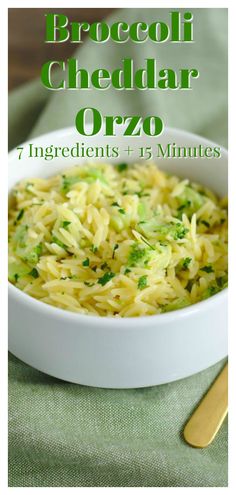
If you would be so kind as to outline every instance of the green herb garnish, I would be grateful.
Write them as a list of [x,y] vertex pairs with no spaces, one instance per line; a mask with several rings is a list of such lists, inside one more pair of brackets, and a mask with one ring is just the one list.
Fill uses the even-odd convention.
[[124,208],[120,208],[119,207],[118,212],[124,215],[125,213],[125,212]]
[[29,274],[30,275],[34,278],[37,279],[39,276],[39,274],[36,268],[33,268]]
[[113,272],[106,272],[103,276],[98,279],[98,283],[103,286],[107,284],[115,275]]
[[209,265],[202,267],[201,270],[207,273],[213,273],[214,271],[213,267],[210,265]]
[[126,268],[124,272],[125,275],[131,272],[131,269],[127,268]]
[[117,169],[120,173],[126,170],[127,170],[128,166],[127,163],[121,163],[117,165]]
[[21,209],[16,218],[16,220],[17,222],[21,220],[24,214],[24,209]]
[[63,221],[62,224],[62,228],[67,229],[67,227],[72,223],[69,221]]
[[85,267],[89,266],[90,262],[89,258],[87,257],[82,263],[83,266]]
[[188,269],[190,262],[191,264],[192,258],[188,257],[184,259],[182,265],[183,269],[186,269],[184,270]]

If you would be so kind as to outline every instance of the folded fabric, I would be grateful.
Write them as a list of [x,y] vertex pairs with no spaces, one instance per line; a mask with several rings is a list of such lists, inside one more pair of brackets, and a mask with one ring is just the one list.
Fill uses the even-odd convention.
[[182,438],[182,430],[189,416],[224,364],[220,363],[192,377],[170,384],[142,389],[122,390],[112,390],[86,387],[62,382],[35,370],[10,356],[9,405],[9,485],[17,487],[39,486],[76,487],[96,486],[177,487],[190,487],[227,486],[227,422],[225,421],[213,443],[206,449],[195,449],[187,445]]
[[[180,381],[160,386],[142,389],[122,390],[108,390],[69,384],[50,377],[24,364],[10,354],[9,361],[9,485],[16,487],[40,486],[73,487],[97,486],[178,487],[227,487],[227,420],[223,425],[214,442],[206,449],[193,449],[185,443],[182,437],[182,430],[189,416],[224,364],[220,363],[196,375]],[[76,113],[81,107],[94,106],[104,114],[122,114],[159,115],[167,126],[173,126],[200,134],[223,145],[227,145],[227,9],[194,9],[194,43],[183,45],[166,43],[157,45],[149,42],[137,46],[131,42],[119,45],[111,42],[96,46],[88,39],[75,55],[88,70],[100,67],[115,69],[124,57],[133,58],[136,66],[140,66],[146,58],[156,58],[161,66],[172,67],[176,70],[181,67],[196,67],[200,72],[199,80],[194,81],[194,90],[184,91],[116,91],[112,89],[105,91],[47,91],[38,80],[20,88],[11,94],[9,102],[9,142],[10,148],[27,138],[62,127],[74,125]],[[114,13],[107,21],[124,20],[128,23],[143,20],[150,24],[155,19],[168,20],[168,9],[124,9]]]

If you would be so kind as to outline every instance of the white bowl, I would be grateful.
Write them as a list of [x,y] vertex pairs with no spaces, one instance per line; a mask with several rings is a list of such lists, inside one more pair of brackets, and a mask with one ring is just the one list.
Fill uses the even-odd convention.
[[[183,309],[164,314],[145,317],[119,318],[86,316],[55,308],[32,298],[9,283],[9,350],[16,356],[28,364],[48,374],[67,381],[92,386],[111,388],[131,388],[157,385],[183,378],[209,367],[227,355],[227,289],[206,300]],[[134,161],[141,146],[154,146],[155,141],[164,144],[173,142],[181,146],[213,146],[210,142],[198,136],[174,129],[165,129],[164,134],[157,138],[140,137],[125,138],[121,135],[109,138],[102,136],[80,138],[75,129],[68,128],[45,135],[33,140],[34,145],[47,147],[52,144],[60,146],[71,146],[77,141],[94,146],[109,144],[121,147],[120,157],[116,162],[127,161],[127,155],[122,151],[129,143],[135,151],[129,161]],[[227,195],[227,151],[221,148],[222,158],[214,159],[159,159],[159,166],[168,172],[197,181],[211,188],[220,195]],[[50,176],[64,168],[83,160],[61,159],[46,162],[42,159],[27,158],[25,150],[29,144],[25,142],[21,160],[18,160],[18,152],[14,149],[9,155],[9,191],[20,179],[35,176]]]

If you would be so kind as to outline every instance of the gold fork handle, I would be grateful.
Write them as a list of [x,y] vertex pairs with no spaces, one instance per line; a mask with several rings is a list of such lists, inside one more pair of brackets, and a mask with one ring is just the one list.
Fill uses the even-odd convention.
[[212,442],[228,412],[228,364],[227,364],[217,378],[199,405],[186,425],[183,433],[186,442],[195,447],[202,448],[207,447]]

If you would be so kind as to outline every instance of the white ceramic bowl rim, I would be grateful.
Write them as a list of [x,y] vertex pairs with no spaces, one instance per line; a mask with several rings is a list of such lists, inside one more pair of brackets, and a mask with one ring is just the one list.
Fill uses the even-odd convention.
[[213,311],[219,299],[227,298],[228,288],[224,289],[220,292],[212,296],[207,299],[180,309],[168,312],[154,315],[133,317],[113,317],[90,315],[86,315],[59,308],[43,302],[32,297],[14,286],[13,284],[9,283],[9,290],[12,290],[15,297],[22,298],[22,303],[26,305],[29,304],[39,310],[52,315],[57,316],[66,320],[81,321],[85,321],[96,326],[100,324],[104,327],[108,325],[112,329],[113,326],[122,326],[122,321],[129,322],[130,326],[144,325],[148,323],[167,323],[176,319],[189,317],[190,315],[194,316],[199,310],[209,311]]
[[[122,321],[128,322],[130,326],[142,326],[148,323],[167,323],[177,318],[185,318],[196,313],[201,310],[213,310],[219,299],[227,298],[228,289],[226,288],[209,298],[180,309],[164,313],[154,315],[133,317],[113,317],[90,315],[86,315],[55,307],[36,299],[17,288],[9,282],[9,291],[13,291],[13,296],[22,298],[22,302],[26,305],[35,305],[35,308],[44,312],[64,319],[65,320],[81,321],[85,321],[95,326],[105,326],[114,327],[119,326],[122,330]],[[49,135],[52,136],[61,134],[64,136],[74,131],[74,127],[68,127],[66,128],[57,130],[37,136],[37,138],[42,138]],[[165,131],[173,131],[177,134],[182,134],[183,132],[190,137],[196,138],[196,135],[184,130],[167,127],[166,126]],[[217,144],[201,136],[197,135],[197,136],[201,138],[202,142],[210,146]],[[9,159],[15,154],[16,150],[14,148],[9,154]],[[222,153],[227,153],[227,150],[221,146]],[[21,144],[27,144],[28,141]],[[124,330],[126,328],[124,324],[123,326]]]

